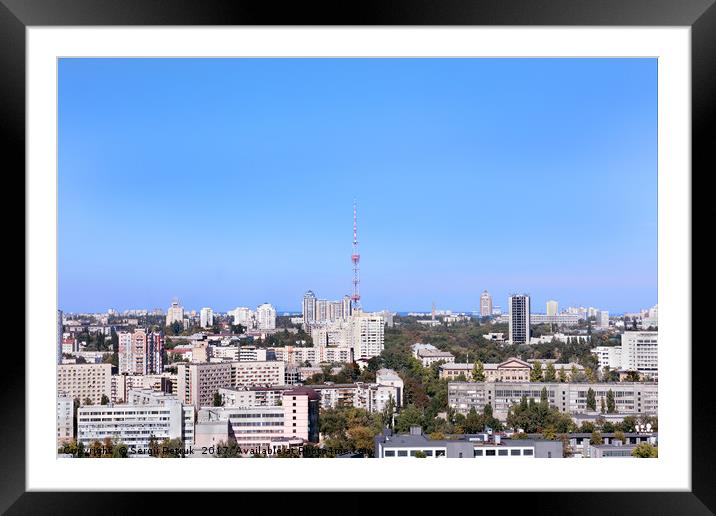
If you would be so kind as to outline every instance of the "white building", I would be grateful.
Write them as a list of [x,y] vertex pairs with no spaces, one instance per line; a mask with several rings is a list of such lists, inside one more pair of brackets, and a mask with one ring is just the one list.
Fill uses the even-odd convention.
[[268,303],[265,303],[257,307],[256,314],[257,325],[258,329],[262,330],[266,330],[275,329],[276,325],[276,311],[272,305]]
[[94,442],[110,438],[127,445],[130,453],[147,453],[152,436],[159,443],[165,439],[180,439],[184,447],[191,446],[194,440],[194,408],[190,405],[183,405],[176,397],[166,395],[162,397],[150,397],[147,404],[116,404],[87,406],[78,408],[78,432],[77,441],[87,446]]
[[623,333],[621,337],[622,341],[622,369],[628,371],[636,371],[654,380],[658,380],[658,332],[652,331],[643,331],[637,332],[629,331]]
[[247,329],[251,329],[255,327],[255,315],[253,311],[246,307],[238,307],[229,313],[233,318],[233,325],[241,325]]
[[546,314],[549,316],[554,316],[558,314],[558,302],[555,300],[549,300],[546,304]]
[[493,305],[492,296],[485,289],[480,296],[480,317],[491,317],[493,314]]
[[57,392],[62,393],[71,398],[79,400],[81,404],[85,404],[85,400],[89,399],[92,404],[101,404],[103,394],[109,398],[111,394],[111,364],[62,364],[57,366]]
[[402,406],[402,398],[404,390],[404,383],[400,376],[393,369],[379,369],[376,374],[376,383],[395,387],[397,391],[395,400],[396,404],[396,408]]
[[602,310],[598,312],[597,317],[597,326],[600,328],[605,329],[609,328],[609,313],[610,312]]
[[354,352],[354,359],[369,359],[379,355],[383,351],[384,343],[384,329],[385,323],[382,315],[363,312],[355,312],[352,317],[352,345]]
[[600,370],[607,367],[611,370],[619,370],[622,366],[622,346],[598,346],[590,351],[597,356]]
[[175,322],[179,322],[183,324],[184,318],[184,309],[180,305],[178,300],[174,300],[169,308],[168,307],[166,318],[166,326],[171,326]]
[[203,328],[208,328],[213,326],[213,311],[210,307],[205,307],[200,310],[200,326]]
[[508,300],[509,314],[509,341],[514,344],[519,343],[529,343],[530,339],[530,298],[526,295],[511,295]]
[[70,441],[74,438],[73,411],[74,410],[73,399],[60,393],[57,398],[56,409],[56,434],[58,447]]

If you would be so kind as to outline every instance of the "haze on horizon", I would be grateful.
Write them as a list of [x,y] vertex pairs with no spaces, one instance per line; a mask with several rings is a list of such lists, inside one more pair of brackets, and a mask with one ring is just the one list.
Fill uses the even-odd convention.
[[190,310],[208,306],[220,311],[269,302],[282,311],[299,311],[302,295],[310,288],[319,298],[337,299],[351,291],[352,201],[358,202],[362,302],[365,310],[429,311],[434,301],[439,310],[477,311],[480,293],[486,288],[505,311],[509,292],[530,293],[534,312],[543,312],[547,299],[558,299],[561,309],[571,305],[594,306],[617,314],[657,304],[657,61],[653,59],[73,59],[59,61],[58,236],[59,307],[69,312],[167,308],[175,296]]

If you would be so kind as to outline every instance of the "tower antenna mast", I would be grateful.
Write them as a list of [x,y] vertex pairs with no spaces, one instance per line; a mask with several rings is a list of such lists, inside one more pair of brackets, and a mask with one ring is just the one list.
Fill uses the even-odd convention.
[[353,249],[351,258],[353,266],[353,293],[351,297],[353,311],[361,310],[360,297],[360,277],[359,270],[360,256],[358,248],[357,231],[357,206],[354,200],[353,207]]

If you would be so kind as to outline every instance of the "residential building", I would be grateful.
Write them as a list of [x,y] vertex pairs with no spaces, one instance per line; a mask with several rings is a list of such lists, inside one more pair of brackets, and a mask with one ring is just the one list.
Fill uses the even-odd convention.
[[493,305],[492,296],[485,289],[480,296],[480,317],[491,317],[493,314]]
[[184,318],[184,308],[180,305],[178,300],[174,300],[169,308],[168,307],[166,318],[166,326],[171,326],[174,322],[178,322],[183,324]]
[[397,408],[401,407],[403,403],[404,382],[400,376],[394,370],[385,368],[377,371],[376,376],[376,383],[382,385],[386,385],[394,387],[397,389],[395,400]]
[[203,328],[208,328],[212,327],[214,323],[213,320],[213,311],[210,307],[205,307],[200,309],[200,326]]
[[599,369],[603,369],[607,367],[611,370],[617,370],[622,368],[622,346],[598,346],[590,351],[597,356],[599,367]]
[[558,313],[558,302],[555,300],[550,300],[546,302],[546,312],[547,316],[556,316]]
[[233,325],[241,325],[247,329],[251,329],[255,327],[255,315],[253,311],[246,307],[238,307],[229,314],[233,316]]
[[257,307],[256,316],[257,326],[259,330],[268,330],[275,329],[276,325],[276,311],[272,305],[268,303],[264,303]]
[[414,356],[420,361],[423,367],[430,367],[433,363],[440,362],[453,363],[455,362],[455,358],[453,354],[448,352],[437,350],[439,349],[419,349],[414,352]]
[[58,447],[65,443],[70,442],[74,437],[74,425],[73,421],[74,417],[74,405],[73,398],[62,393],[58,394],[56,404],[56,431],[57,445]]
[[109,398],[111,394],[111,364],[106,364],[62,364],[57,366],[57,392],[65,395],[73,399],[78,399],[81,404],[85,404],[85,400],[89,399],[92,404],[101,404],[103,394]]
[[231,387],[233,382],[232,363],[226,362],[224,363],[200,363],[178,364],[177,368],[178,386],[178,398],[182,403],[192,405],[198,410],[199,407],[213,405],[214,394],[222,387]]
[[[294,439],[300,442],[318,442],[318,429],[319,395],[310,388],[298,387],[282,393],[280,406],[263,406],[248,408],[227,406],[223,407],[205,407],[199,411],[196,429],[203,442],[214,442],[218,440],[211,435],[216,432],[220,435],[219,440],[234,440],[240,447],[259,453],[272,447],[273,443],[286,439]],[[217,423],[226,422],[227,428]]]
[[315,323],[321,323],[343,321],[347,321],[352,314],[352,310],[350,298],[347,294],[343,299],[334,301],[322,299],[318,299],[313,292],[309,290],[304,295],[302,302],[302,312],[304,329],[308,332]]
[[369,359],[379,355],[383,351],[384,343],[384,329],[385,323],[382,315],[364,312],[360,311],[356,311],[352,316],[351,322],[352,326],[352,345],[355,359]]
[[578,325],[580,318],[580,316],[576,314],[564,313],[554,315],[538,314],[530,314],[530,325],[547,324],[553,324],[559,326],[565,326],[569,327]]
[[529,343],[530,339],[530,298],[526,295],[511,295],[508,300],[509,312],[509,341],[514,344],[520,344]]
[[597,314],[597,327],[601,329],[608,329],[609,327],[609,312],[607,311],[600,310]]
[[481,413],[488,402],[492,407],[494,416],[504,421],[511,406],[520,403],[522,396],[539,402],[542,389],[546,389],[549,403],[568,415],[594,412],[587,409],[587,394],[590,387],[595,393],[598,409],[602,398],[607,399],[609,389],[614,393],[616,412],[623,415],[656,415],[658,410],[657,383],[592,383],[550,382],[449,382],[448,387],[448,405],[459,413],[467,414],[472,407]]

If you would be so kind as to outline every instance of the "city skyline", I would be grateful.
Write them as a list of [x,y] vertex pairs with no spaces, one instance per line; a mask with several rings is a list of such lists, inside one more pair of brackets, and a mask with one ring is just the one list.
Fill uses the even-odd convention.
[[166,307],[177,296],[186,307],[211,307],[219,311],[270,302],[280,311],[299,311],[302,295],[309,289],[328,300],[351,294],[352,201],[357,199],[361,266],[361,296],[366,310],[428,311],[433,301],[444,310],[478,311],[482,290],[488,290],[505,313],[510,292],[530,293],[535,308],[554,298],[563,306],[594,306],[620,314],[656,305],[656,61],[652,59],[251,59],[131,59],[61,59],[59,67],[59,304],[70,313]]

